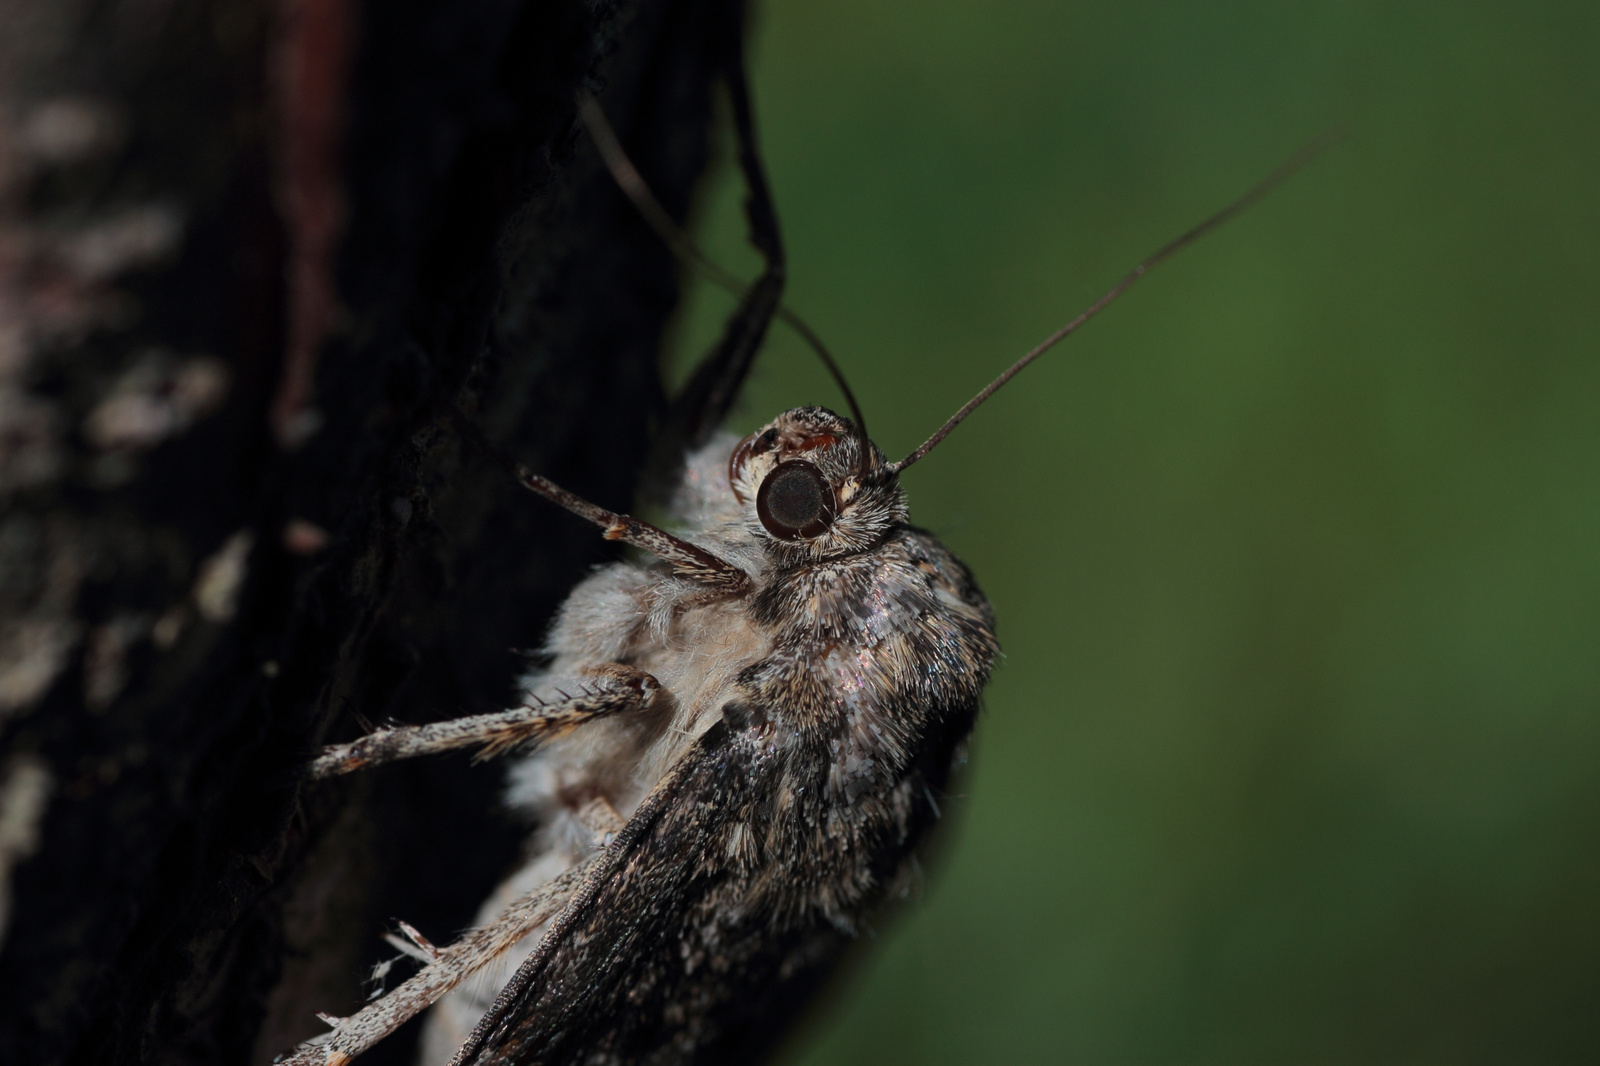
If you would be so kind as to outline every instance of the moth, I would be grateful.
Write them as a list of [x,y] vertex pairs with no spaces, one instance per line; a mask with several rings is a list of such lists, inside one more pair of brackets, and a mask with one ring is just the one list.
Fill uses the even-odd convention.
[[[1008,368],[908,456],[893,462],[867,436],[861,414],[825,348],[815,346],[843,387],[853,418],[814,405],[791,408],[742,441],[717,431],[771,321],[782,317],[815,342],[814,334],[780,304],[784,254],[757,149],[741,57],[724,63],[753,239],[767,269],[744,293],[722,341],[692,377],[668,425],[684,453],[671,497],[672,531],[594,505],[507,459],[519,482],[640,553],[600,569],[573,589],[549,631],[546,666],[523,678],[524,704],[506,711],[424,726],[386,728],[320,752],[309,775],[329,777],[393,760],[475,745],[482,756],[515,754],[508,796],[536,825],[526,861],[484,906],[478,926],[442,948],[403,922],[389,941],[422,964],[414,975],[301,1048],[287,1062],[341,1066],[432,1005],[421,1060],[457,1064],[750,1062],[771,1046],[877,908],[916,885],[919,849],[940,817],[940,800],[961,762],[998,649],[993,612],[968,569],[930,533],[912,524],[899,476],[1024,366],[1080,327],[1158,263],[1258,200],[1304,160],[1304,151],[1240,199],[1144,260],[1094,304]],[[657,206],[591,100],[579,106],[616,180],[683,258],[726,282]]]

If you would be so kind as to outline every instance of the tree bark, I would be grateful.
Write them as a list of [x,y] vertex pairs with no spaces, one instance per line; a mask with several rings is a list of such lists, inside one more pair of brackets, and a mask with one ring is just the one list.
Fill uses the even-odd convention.
[[[391,952],[378,939],[395,917],[448,941],[515,855],[520,831],[497,811],[498,773],[453,757],[307,788],[294,774],[316,744],[358,736],[363,719],[413,722],[500,709],[563,592],[608,550],[594,531],[522,491],[442,417],[453,404],[535,469],[607,507],[626,510],[663,400],[655,358],[677,290],[672,260],[621,199],[573,122],[577,92],[594,90],[660,198],[681,218],[706,160],[715,28],[731,15],[725,0],[105,0],[11,0],[0,12],[0,800],[0,1060],[18,1063],[265,1062],[321,1028],[311,1012],[346,1013],[360,1003],[364,968]],[[409,1053],[402,1033],[369,1060],[399,1062]]]

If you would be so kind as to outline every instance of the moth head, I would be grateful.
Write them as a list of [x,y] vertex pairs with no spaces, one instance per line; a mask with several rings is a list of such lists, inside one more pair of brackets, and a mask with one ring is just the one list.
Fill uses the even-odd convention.
[[729,457],[729,479],[734,495],[745,512],[751,532],[770,541],[783,553],[819,559],[865,550],[876,544],[890,529],[906,521],[906,506],[897,478],[887,473],[884,453],[860,436],[850,420],[818,406],[791,409],[740,442]]

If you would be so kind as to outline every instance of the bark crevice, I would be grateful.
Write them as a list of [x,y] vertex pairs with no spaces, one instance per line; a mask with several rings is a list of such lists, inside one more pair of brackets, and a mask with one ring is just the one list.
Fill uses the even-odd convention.
[[[497,809],[498,774],[452,757],[303,789],[292,775],[312,744],[358,736],[361,720],[415,722],[498,709],[564,591],[609,550],[580,523],[533,498],[465,446],[438,413],[456,403],[529,464],[606,507],[626,508],[663,404],[655,359],[677,293],[674,263],[614,189],[573,123],[576,92],[595,89],[661,199],[681,218],[705,164],[714,65],[707,26],[726,15],[720,0],[624,2],[181,0],[166,6],[18,0],[0,16],[0,874],[0,1060],[31,1063],[264,1062],[318,1029],[311,1012],[353,1010],[388,921],[400,916],[441,942],[462,926],[516,850],[520,832]],[[310,361],[303,403],[283,400],[297,358]],[[402,1061],[404,1033],[369,1060]]]

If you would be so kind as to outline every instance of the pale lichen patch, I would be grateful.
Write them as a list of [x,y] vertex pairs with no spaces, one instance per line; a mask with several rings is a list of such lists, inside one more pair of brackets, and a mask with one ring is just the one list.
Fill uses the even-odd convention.
[[97,711],[108,708],[128,682],[130,676],[125,656],[132,645],[150,631],[151,623],[148,614],[121,613],[90,632],[84,660],[84,685],[86,706]]
[[183,232],[183,215],[175,207],[163,204],[144,204],[125,209],[84,226],[60,233],[48,249],[56,258],[81,280],[90,282],[108,280],[131,270],[166,258],[176,250]]
[[0,943],[4,939],[12,906],[12,875],[16,866],[34,852],[39,844],[39,830],[53,786],[53,777],[44,761],[35,755],[21,755],[12,759],[0,773]]
[[31,108],[17,124],[14,141],[17,154],[24,165],[41,168],[70,166],[114,151],[125,141],[128,124],[112,102],[81,96],[61,96],[42,101]]
[[91,444],[102,449],[144,449],[184,430],[219,404],[228,386],[227,368],[218,360],[205,356],[180,357],[162,349],[152,348],[141,352],[84,421],[84,434]]
[[81,628],[77,623],[60,617],[31,617],[0,627],[0,718],[33,704],[42,696],[66,664],[71,651],[79,639]]
[[170,649],[178,640],[189,621],[189,611],[186,604],[180,604],[166,610],[155,623],[151,633],[152,642],[160,651]]
[[207,621],[218,623],[230,621],[236,615],[239,595],[247,570],[248,557],[254,541],[254,535],[247,530],[240,530],[229,537],[219,549],[202,562],[194,589],[194,602],[201,616]]

